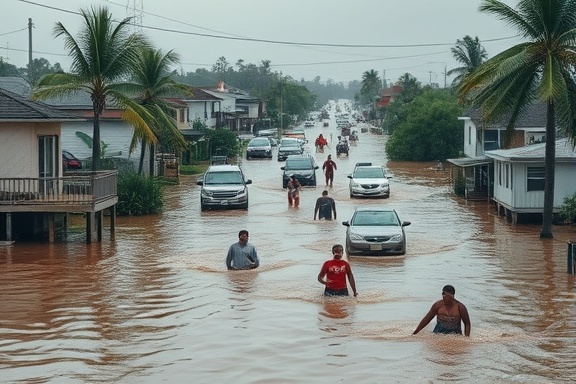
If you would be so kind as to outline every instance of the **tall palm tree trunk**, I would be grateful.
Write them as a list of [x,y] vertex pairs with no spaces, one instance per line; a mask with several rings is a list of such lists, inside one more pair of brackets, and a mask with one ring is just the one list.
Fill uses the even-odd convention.
[[540,234],[540,238],[553,238],[552,228],[554,201],[555,167],[556,130],[555,107],[553,102],[549,100],[547,104],[546,142],[545,147],[545,174],[544,197],[543,220],[542,228]]
[[141,150],[139,160],[138,175],[141,175],[143,171],[144,159],[145,154],[146,150],[146,144],[144,140],[142,140],[141,143]]
[[100,158],[101,147],[100,149],[100,132],[99,117],[100,115],[95,109],[94,114],[93,134],[92,157],[92,165],[91,170],[96,172],[99,168]]

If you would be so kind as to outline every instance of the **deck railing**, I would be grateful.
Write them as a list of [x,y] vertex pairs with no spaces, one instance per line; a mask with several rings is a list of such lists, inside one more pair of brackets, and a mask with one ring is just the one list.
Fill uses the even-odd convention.
[[28,178],[0,178],[0,204],[43,204],[66,203],[93,203],[117,196],[117,171],[98,171],[96,172],[76,172],[62,177]]

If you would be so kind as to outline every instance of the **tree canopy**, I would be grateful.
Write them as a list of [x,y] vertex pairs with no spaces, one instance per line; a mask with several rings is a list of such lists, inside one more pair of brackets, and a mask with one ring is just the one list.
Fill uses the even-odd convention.
[[386,143],[386,151],[389,159],[395,161],[436,161],[459,156],[463,150],[463,131],[461,122],[457,119],[462,113],[462,107],[458,104],[455,96],[447,89],[433,89],[427,88],[422,95],[416,97],[412,102],[400,105],[397,117],[398,123],[392,135]]

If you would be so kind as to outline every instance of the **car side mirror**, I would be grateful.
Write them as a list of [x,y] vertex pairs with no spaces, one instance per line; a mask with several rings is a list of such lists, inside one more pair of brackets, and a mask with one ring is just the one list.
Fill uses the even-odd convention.
[[350,179],[351,179],[354,177],[351,175],[346,176]]
[[350,225],[348,221],[344,221],[343,220],[342,225],[349,227]]
[[245,184],[252,184],[252,180],[251,179],[247,179],[245,182]]
[[411,222],[407,221],[403,221],[401,225],[402,227],[411,225]]
[[200,180],[196,182],[196,184],[202,186],[203,184],[203,180]]
[[283,166],[279,168],[282,170],[285,170],[285,166]]
[[315,168],[313,169],[319,169],[319,166],[317,165],[313,167]]

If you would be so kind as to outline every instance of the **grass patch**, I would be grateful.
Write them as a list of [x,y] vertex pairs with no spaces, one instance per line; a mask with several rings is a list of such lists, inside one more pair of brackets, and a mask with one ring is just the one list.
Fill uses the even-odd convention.
[[181,175],[192,175],[201,174],[205,172],[209,166],[209,162],[197,162],[197,163],[189,165],[180,165],[180,170],[179,170]]

